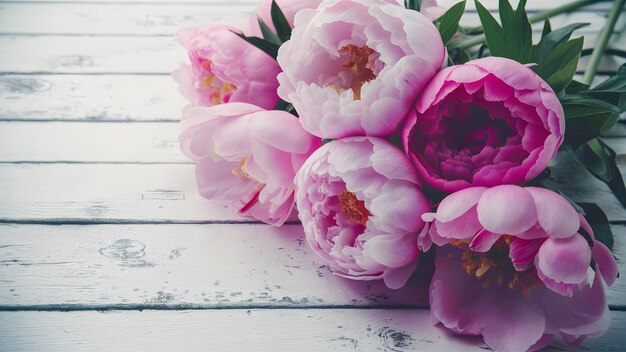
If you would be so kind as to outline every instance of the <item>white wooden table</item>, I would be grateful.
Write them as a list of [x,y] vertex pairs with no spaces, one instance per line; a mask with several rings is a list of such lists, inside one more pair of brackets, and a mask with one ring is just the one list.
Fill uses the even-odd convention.
[[[185,52],[174,43],[172,35],[180,27],[213,22],[236,11],[249,11],[256,5],[254,1],[141,0],[121,1],[0,1],[0,351],[133,351],[138,350],[309,351],[377,350],[392,351],[427,350],[480,350],[484,345],[477,338],[457,338],[430,323],[424,284],[415,279],[400,291],[387,290],[381,282],[352,282],[332,275],[325,264],[305,246],[301,227],[296,223],[277,228],[240,219],[229,209],[204,201],[195,191],[194,167],[179,153],[177,140],[179,111],[185,104],[168,74],[185,60]],[[572,173],[577,166],[565,163],[555,175],[565,189],[577,191],[576,200],[597,201],[610,218],[622,273],[626,272],[626,212],[602,183],[583,173]],[[606,336],[585,342],[581,349],[626,350],[626,279],[623,275],[608,293],[614,323]],[[610,4],[606,3],[553,20],[553,28],[569,22],[591,22],[581,33],[587,36],[585,47],[592,47]],[[618,151],[620,169],[626,173],[626,126],[622,124],[605,141]],[[626,49],[624,15],[619,23],[612,47]],[[528,8],[533,11],[567,2],[563,0],[529,0]],[[600,74],[616,69],[621,60],[605,59],[600,68]],[[464,22],[477,24],[477,13],[469,13]],[[497,0],[484,1],[493,10]],[[560,342],[555,342],[551,348],[567,348]]]

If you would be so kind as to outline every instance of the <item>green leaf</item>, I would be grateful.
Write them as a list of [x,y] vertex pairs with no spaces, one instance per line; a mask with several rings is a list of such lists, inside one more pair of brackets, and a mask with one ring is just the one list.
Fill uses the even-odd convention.
[[583,83],[576,80],[572,80],[569,85],[565,88],[565,92],[568,94],[574,94],[579,93],[585,91],[589,89],[589,85]]
[[599,139],[596,138],[588,142],[577,149],[573,153],[574,158],[593,175],[598,179],[607,184],[615,196],[625,208],[626,206],[626,186],[616,163],[616,153],[607,145]]
[[553,31],[542,37],[541,41],[533,48],[533,54],[532,61],[540,65],[542,65],[552,51],[560,45],[568,41],[574,31],[590,24],[587,23],[575,23]]
[[594,138],[599,137],[601,133],[605,131],[613,125],[619,114],[618,108],[606,102],[583,95],[567,95],[560,98],[565,113],[566,121],[566,130],[565,137],[568,142],[574,149]]
[[586,220],[588,221],[593,230],[595,239],[607,246],[611,251],[614,244],[614,237],[607,217],[600,207],[594,203],[578,203],[584,210]]
[[405,0],[406,7],[407,9],[411,9],[416,11],[420,11],[424,0]]
[[277,4],[275,0],[272,0],[271,9],[271,16],[273,24],[279,37],[282,42],[285,42],[289,40],[291,36],[291,28],[285,16],[282,11]]
[[465,0],[454,5],[443,15],[436,21],[438,24],[438,28],[442,38],[443,43],[447,44],[448,42],[453,36],[457,31],[460,20],[464,12],[466,4]]
[[292,104],[281,99],[276,103],[276,104],[273,109],[274,110],[286,111],[287,112],[297,117],[300,117]]
[[552,31],[551,24],[549,18],[546,18],[544,22],[544,26],[542,32],[541,38],[543,38]]
[[620,113],[626,111],[626,63],[619,68],[619,69],[616,75],[606,80],[586,93],[597,99],[602,100],[617,106],[619,109]]
[[499,9],[502,26],[500,25],[484,6],[477,0],[475,0],[476,6],[484,31],[487,44],[492,55],[509,58],[517,61],[521,63],[529,63],[532,53],[532,29],[524,8],[527,0],[521,0],[515,11],[507,0],[499,0]]
[[530,62],[532,51],[532,28],[528,19],[525,9],[526,0],[520,0],[517,9],[514,11],[508,0],[499,0],[499,10],[505,41],[508,45],[512,54],[510,58],[522,63],[526,63]]
[[279,45],[269,42],[261,38],[253,36],[254,37],[248,37],[241,33],[233,32],[235,34],[252,45],[258,48],[267,54],[274,59],[276,59],[278,53]]
[[583,44],[583,36],[569,41],[557,47],[549,53],[543,64],[535,68],[536,72],[549,84],[556,93],[559,92],[569,85],[575,74]]
[[492,55],[508,57],[509,52],[507,44],[502,34],[503,30],[500,25],[486,8],[477,0],[474,2],[484,31],[486,41]]
[[279,38],[277,34],[273,32],[265,22],[260,18],[258,18],[258,22],[263,36],[263,39],[269,42],[277,45],[281,45],[282,43],[281,39]]

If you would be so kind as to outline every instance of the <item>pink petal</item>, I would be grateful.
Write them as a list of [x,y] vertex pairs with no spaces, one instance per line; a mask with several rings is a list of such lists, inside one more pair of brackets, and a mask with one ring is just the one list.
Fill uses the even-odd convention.
[[594,246],[592,250],[592,257],[596,264],[596,272],[599,272],[608,286],[612,286],[619,275],[619,269],[617,265],[616,261],[613,255],[609,249],[602,243],[598,241],[594,241]]
[[471,208],[477,204],[480,198],[487,189],[484,187],[474,187],[468,188],[456,192],[448,196],[442,200],[437,210],[436,219],[442,222],[448,222],[455,219],[464,214]]
[[417,266],[417,261],[415,261],[410,263],[403,267],[397,268],[387,268],[384,272],[382,276],[385,284],[388,288],[393,289],[398,289],[403,287],[411,276]]
[[518,271],[523,271],[529,268],[532,263],[534,262],[536,255],[544,241],[543,239],[533,239],[529,240],[520,238],[516,238],[510,243],[509,253],[509,257],[510,257],[515,269]]
[[589,267],[591,259],[591,250],[586,240],[580,235],[574,236],[562,239],[558,238],[548,238],[542,245],[538,252],[535,260],[535,264],[539,275],[550,279],[544,282],[548,287],[558,289],[554,284],[566,284],[575,285],[587,282],[587,271]]
[[556,193],[544,188],[531,187],[527,187],[534,200],[537,211],[537,219],[542,228],[552,237],[563,238],[573,236],[578,230],[580,226],[579,215],[567,200]]
[[378,235],[368,240],[364,245],[365,252],[375,261],[385,266],[393,268],[398,268],[406,265],[417,258],[418,250],[416,243],[415,237],[410,235],[399,236],[397,235]]
[[476,252],[487,252],[498,240],[503,234],[499,234],[493,233],[483,229],[483,230],[478,233],[472,240],[470,244],[470,248]]
[[512,185],[501,185],[486,190],[483,194],[478,203],[478,219],[485,229],[495,233],[508,234],[516,234],[527,230],[533,226],[537,220],[536,208],[531,194],[521,187]]

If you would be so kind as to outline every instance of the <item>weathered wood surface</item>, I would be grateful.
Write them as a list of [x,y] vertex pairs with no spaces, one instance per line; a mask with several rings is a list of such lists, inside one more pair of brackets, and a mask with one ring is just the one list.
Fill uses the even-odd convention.
[[177,90],[177,83],[168,75],[52,75],[0,75],[0,120],[45,120],[112,121],[178,121],[183,108],[187,103]]
[[[365,310],[347,309],[325,310],[252,310],[169,311],[97,312],[0,312],[0,341],[4,341],[3,348],[13,352],[120,351],[136,350],[149,351],[384,351],[394,352],[417,351],[485,351],[485,346],[479,339],[471,337],[459,338],[430,322],[429,312],[425,310]],[[623,328],[626,324],[626,312],[612,312],[613,325],[603,337],[586,340],[578,349],[597,351],[623,351],[624,343]],[[557,340],[545,350],[552,351],[573,350]]]
[[123,307],[135,309],[162,308],[326,307],[341,306],[399,306],[424,307],[428,304],[427,295],[428,277],[416,275],[402,290],[388,290],[381,281],[372,282],[352,281],[333,275],[322,259],[312,252],[304,240],[303,231],[301,225],[286,225],[280,228],[256,224],[224,225],[67,225],[60,226],[0,224],[2,243],[0,247],[0,308],[15,307],[28,307],[32,309],[73,309]]
[[[128,4],[120,0],[0,1],[0,214],[0,351],[151,350],[364,350],[483,350],[479,339],[452,339],[450,333],[432,326],[427,311],[411,309],[371,309],[425,306],[425,286],[417,274],[403,290],[387,290],[381,282],[353,282],[334,276],[303,242],[301,227],[295,223],[279,229],[264,225],[246,223],[228,208],[205,201],[195,192],[194,167],[178,152],[178,119],[185,104],[168,74],[186,60],[186,53],[173,41],[172,34],[181,27],[214,22],[236,11],[251,11],[259,2],[250,0],[134,0]],[[616,239],[615,254],[624,273],[626,213],[604,185],[586,173],[572,172],[579,166],[565,162],[554,176],[565,190],[575,193],[575,200],[598,202],[609,216]],[[607,293],[612,308],[613,326],[606,336],[585,342],[581,349],[624,350],[623,330],[626,326],[626,279],[621,278]],[[555,18],[553,27],[572,22],[592,23],[578,34],[586,36],[585,47],[592,48],[611,2],[602,2],[571,15]],[[606,141],[618,152],[620,169],[626,173],[626,128],[621,124]],[[621,17],[611,47],[626,49],[625,15]],[[530,13],[564,4],[569,0],[528,1]],[[625,60],[605,57],[600,72],[615,70]],[[478,24],[471,0],[464,25]],[[499,0],[486,0],[482,2],[493,11]],[[442,6],[450,6],[456,0],[439,0]],[[555,343],[554,350],[564,349],[563,344]]]
[[[428,268],[430,255],[423,255],[422,272],[415,274],[403,289],[388,290],[381,281],[370,282],[352,281],[333,275],[323,261],[309,249],[300,225],[286,225],[281,228],[250,224],[228,225],[25,225],[1,224],[2,242],[0,249],[0,309],[16,308],[54,310],[92,309],[209,308],[228,308],[267,307],[276,308],[309,307],[423,307],[427,306]],[[626,279],[623,275],[607,293],[611,308],[626,309]],[[612,225],[616,239],[615,254],[620,259],[626,255],[626,225]],[[626,272],[626,263],[619,259],[621,272]]]

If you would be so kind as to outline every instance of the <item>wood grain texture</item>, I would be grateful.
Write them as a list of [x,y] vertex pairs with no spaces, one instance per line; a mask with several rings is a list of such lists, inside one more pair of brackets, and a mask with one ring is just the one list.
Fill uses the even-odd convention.
[[0,163],[13,162],[99,162],[122,163],[192,163],[180,151],[178,136],[180,128],[178,123],[161,123],[157,122],[135,123],[119,123],[97,122],[90,123],[76,122],[0,122]]
[[[378,351],[394,352],[417,351],[485,351],[485,345],[479,338],[455,336],[441,327],[432,325],[428,311],[424,310],[308,310],[240,310],[163,312],[159,311],[127,312],[0,312],[0,340],[6,350],[15,352],[118,351],[140,350],[147,351]],[[624,345],[623,331],[626,327],[626,312],[612,312],[612,326],[604,336],[587,340],[577,348],[566,347],[562,341],[556,340],[545,350],[550,351],[577,350],[610,351],[623,351]]]
[[[119,3],[75,3],[71,4],[60,2],[39,4],[25,3],[14,3],[0,4],[0,33],[46,35],[62,34],[73,35],[99,35],[130,36],[171,35],[182,28],[219,22],[223,23],[236,22],[250,15],[259,3],[215,3],[209,6],[201,4],[167,3],[163,4]],[[604,14],[611,8],[604,3],[582,11],[555,17],[553,21],[554,29],[564,23],[587,22],[591,25],[578,33],[597,33],[604,23]],[[478,15],[470,10],[462,18],[462,25],[475,26],[480,24]],[[537,23],[534,29],[539,30],[542,25]]]
[[[223,225],[30,225],[0,224],[0,309],[17,308],[52,310],[109,309],[241,308],[256,307],[280,308],[299,307],[423,307],[427,306],[428,271],[431,255],[423,255],[421,268],[401,290],[388,290],[381,281],[352,281],[331,274],[325,262],[311,251],[307,245],[300,225],[289,225],[279,228],[259,224]],[[626,279],[623,275],[607,293],[609,303],[613,308],[626,309]],[[620,259],[626,255],[626,225],[612,225],[616,241],[614,253]],[[620,271],[626,273],[626,263],[619,259]]]
[[176,82],[168,75],[0,75],[0,120],[43,120],[108,121],[179,121],[183,107],[188,104],[178,92]]
[[347,280],[332,274],[325,262],[310,250],[304,239],[301,225],[286,225],[278,229],[267,225],[108,225],[78,226],[22,225],[0,224],[0,307],[29,307],[33,309],[80,309],[219,308],[273,307],[396,306],[426,307],[428,303],[427,295],[428,277],[416,275],[402,290],[389,290],[381,281],[369,282]]
[[[133,222],[203,222],[244,221],[231,209],[203,199],[197,192],[193,164],[86,164],[62,163],[58,164],[0,164],[0,182],[5,188],[0,201],[0,220],[9,221]],[[575,194],[574,200],[599,203],[611,221],[626,220],[626,212],[605,185],[583,172],[572,173],[577,166],[572,164],[569,168],[563,167],[554,175],[568,194]],[[624,173],[624,163],[620,161],[621,168]]]

